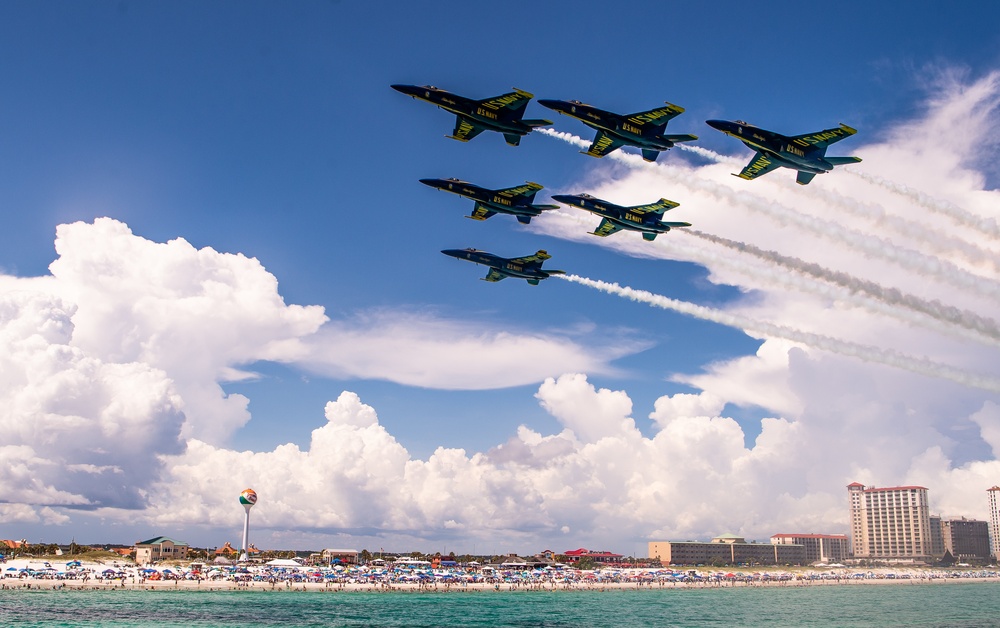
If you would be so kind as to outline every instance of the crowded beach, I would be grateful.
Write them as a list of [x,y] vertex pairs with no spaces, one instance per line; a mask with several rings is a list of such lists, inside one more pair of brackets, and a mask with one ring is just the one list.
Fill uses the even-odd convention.
[[994,568],[946,569],[912,567],[900,568],[869,568],[830,566],[791,570],[628,568],[582,570],[565,567],[530,568],[473,564],[435,569],[426,561],[402,557],[382,564],[310,566],[302,565],[293,560],[274,560],[267,564],[216,566],[194,563],[183,566],[161,566],[139,567],[130,564],[69,561],[65,563],[31,560],[12,560],[3,565],[0,589],[213,590],[300,591],[400,591],[459,592],[531,590],[589,590],[837,585],[886,584],[935,584],[951,582],[1000,582],[1000,571]]

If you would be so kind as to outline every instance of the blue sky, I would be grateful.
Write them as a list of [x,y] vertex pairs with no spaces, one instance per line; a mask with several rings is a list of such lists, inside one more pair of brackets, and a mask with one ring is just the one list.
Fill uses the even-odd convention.
[[[665,426],[647,418],[659,398],[704,391],[694,379],[756,352],[764,339],[735,328],[621,299],[564,281],[484,283],[483,269],[442,256],[440,249],[470,246],[513,257],[544,248],[553,255],[547,266],[718,309],[751,308],[788,327],[810,327],[812,312],[767,300],[788,297],[788,288],[727,280],[726,272],[669,250],[674,240],[690,245],[690,236],[661,235],[658,253],[643,253],[637,234],[621,233],[610,245],[585,234],[598,222],[587,214],[577,237],[556,226],[524,226],[502,215],[483,223],[466,220],[472,202],[429,189],[418,178],[455,176],[490,188],[537,180],[546,194],[643,190],[627,163],[589,158],[567,143],[535,132],[514,148],[488,132],[465,144],[449,140],[454,116],[390,90],[392,83],[430,84],[477,99],[519,87],[541,98],[578,99],[616,112],[640,111],[670,100],[688,110],[670,123],[671,132],[699,134],[698,147],[748,160],[750,152],[703,123],[708,118],[744,119],[791,135],[847,123],[860,131],[830,153],[857,154],[866,145],[890,145],[905,125],[920,126],[954,85],[975,85],[1000,67],[1000,9],[989,3],[772,3],[751,9],[741,3],[509,3],[491,6],[474,3],[184,2],[11,2],[0,7],[0,116],[6,122],[0,143],[0,271],[13,278],[47,276],[57,225],[108,217],[128,225],[135,237],[160,244],[180,237],[196,247],[258,259],[287,305],[322,306],[329,320],[310,356],[247,351],[225,365],[255,374],[251,380],[190,383],[247,397],[250,421],[204,440],[231,452],[269,452],[288,442],[307,450],[312,431],[324,424],[323,406],[349,390],[378,413],[378,423],[415,460],[427,461],[439,447],[486,453],[513,439],[522,425],[548,437],[571,425],[544,404],[543,379],[579,372],[593,388],[627,393],[637,433],[650,440]],[[340,351],[336,336],[347,331],[366,337],[413,319],[434,324],[444,339],[501,333],[563,343],[588,356],[578,371],[563,359],[558,371],[506,378],[519,365],[485,365],[494,354],[459,353],[461,381],[429,376],[418,385],[386,367],[365,371],[329,365],[323,353]],[[162,505],[128,506],[88,498],[88,507],[18,499],[0,519],[0,537],[125,541],[162,533],[210,546],[236,539],[230,515],[205,523],[161,513]],[[718,530],[654,515],[618,538],[613,523],[558,525],[558,507],[547,505],[552,522],[497,532],[517,552],[541,545],[632,544],[649,536],[743,530],[765,539],[769,526],[725,512]],[[368,544],[447,538],[459,546],[476,542],[432,517],[404,532],[386,516],[358,514],[312,526],[263,514],[269,543]],[[719,392],[718,416],[735,420],[751,452],[766,417],[800,422],[822,402],[799,391],[793,403]],[[971,191],[921,190],[970,209],[965,200],[995,191],[999,173],[993,160],[969,153],[991,148],[974,140],[953,150],[970,158],[954,168],[975,175]],[[684,195],[684,189],[660,183],[635,203],[666,197],[682,203],[671,215],[710,232],[715,219],[698,224],[707,211],[746,212]],[[882,473],[866,458],[843,470],[861,481],[885,484],[912,479],[909,461],[935,439],[931,436]],[[916,414],[958,418],[963,430],[982,426],[969,418],[997,396],[981,393],[942,409],[932,394]],[[987,375],[995,352],[961,359],[963,345],[932,344],[915,353]],[[976,433],[960,443],[946,471],[991,458],[989,437]],[[875,388],[865,402],[908,405],[917,386],[892,370],[893,392]],[[798,523],[837,528],[837,510],[823,501],[786,515]],[[555,118],[554,128],[591,139],[593,132],[532,102],[526,116]],[[843,400],[865,390],[850,367],[831,367],[846,380],[825,376]],[[695,171],[716,167],[711,160],[676,149],[659,161]],[[792,256],[796,233],[785,230],[759,244]],[[834,171],[811,185],[891,207],[836,187],[850,176]],[[109,364],[127,354],[68,340]],[[138,491],[148,497],[158,482],[170,484],[170,461]],[[842,496],[826,486],[811,486],[790,494],[827,493],[832,505]],[[886,332],[885,346],[900,351],[913,345]],[[151,361],[176,383],[189,377]],[[186,397],[181,411],[194,416],[198,401]],[[781,170],[767,176],[775,186],[792,175]],[[965,304],[944,291],[926,297]],[[814,348],[816,364],[835,359]],[[989,316],[988,305],[962,306]],[[79,238],[100,248],[96,234]],[[878,226],[847,223],[878,234]],[[420,350],[400,341],[400,353]],[[833,299],[816,311],[835,311]]]

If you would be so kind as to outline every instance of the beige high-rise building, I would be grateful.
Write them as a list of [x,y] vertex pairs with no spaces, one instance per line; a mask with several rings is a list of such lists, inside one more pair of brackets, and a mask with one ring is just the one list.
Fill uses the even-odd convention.
[[855,558],[890,560],[908,559],[923,560],[931,557],[931,533],[929,515],[928,489],[920,486],[906,486],[886,488],[867,487],[857,482],[848,485],[850,512],[851,538],[852,553]]
[[989,498],[989,512],[990,516],[989,523],[989,528],[991,555],[994,557],[1000,556],[1000,486],[994,486],[987,490]]

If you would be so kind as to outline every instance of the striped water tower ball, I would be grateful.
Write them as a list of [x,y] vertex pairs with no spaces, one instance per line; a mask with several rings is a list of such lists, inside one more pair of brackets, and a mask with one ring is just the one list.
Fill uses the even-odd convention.
[[240,503],[245,506],[252,506],[256,503],[257,499],[257,495],[255,491],[251,488],[247,488],[241,492],[240,497]]

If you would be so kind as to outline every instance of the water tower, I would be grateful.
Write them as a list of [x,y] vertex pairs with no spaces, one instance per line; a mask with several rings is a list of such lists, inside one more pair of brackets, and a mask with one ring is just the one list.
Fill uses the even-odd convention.
[[240,560],[245,562],[248,558],[248,552],[249,516],[250,510],[257,501],[257,494],[253,489],[247,488],[241,492],[239,499],[245,510],[245,517]]

